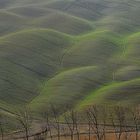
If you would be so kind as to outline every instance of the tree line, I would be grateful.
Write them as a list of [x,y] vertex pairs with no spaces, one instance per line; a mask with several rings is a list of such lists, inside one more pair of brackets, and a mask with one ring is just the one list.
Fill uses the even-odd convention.
[[[31,140],[29,139],[38,140],[52,140],[56,139],[57,140],[61,140],[62,137],[66,139],[75,140],[80,140],[83,135],[85,136],[85,140],[108,140],[109,133],[114,135],[114,140],[131,140],[133,136],[133,140],[138,140],[140,139],[139,135],[140,125],[140,106],[134,107],[117,106],[95,105],[91,105],[93,106],[89,106],[84,109],[80,111],[74,110],[69,110],[66,112],[60,115],[57,109],[53,106],[47,111],[40,114],[40,116],[38,120],[35,119],[29,108],[26,107],[26,108],[20,111],[16,114],[15,119],[18,125],[20,132],[13,136],[13,140],[16,139],[20,139]],[[4,128],[5,126],[4,119],[1,114],[0,117],[0,132],[1,140],[6,140],[7,136],[7,132],[6,134]],[[39,128],[38,127],[39,132],[34,133],[33,131],[34,123],[37,123]],[[12,139],[12,135],[11,134],[10,139]]]

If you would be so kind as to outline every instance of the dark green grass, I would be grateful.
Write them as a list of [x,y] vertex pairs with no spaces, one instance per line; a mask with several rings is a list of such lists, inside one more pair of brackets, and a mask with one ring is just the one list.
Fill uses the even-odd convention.
[[91,0],[85,1],[82,0],[78,1],[67,1],[62,0],[54,2],[53,2],[47,5],[47,7],[59,10],[70,14],[76,16],[90,20],[95,20],[99,18],[100,16],[101,18],[101,9],[102,11],[105,7],[101,2],[89,1]]
[[0,99],[8,103],[9,104],[14,104],[14,105],[26,103],[32,100],[35,96],[39,94],[39,90],[41,85],[41,81],[45,80],[52,76],[60,67],[60,59],[63,54],[63,49],[64,49],[70,45],[71,41],[70,37],[66,35],[54,31],[48,30],[43,30],[39,29],[41,30],[30,30],[18,32],[4,37],[0,38],[0,57],[1,55],[0,64],[0,68],[1,66],[0,73],[0,88],[1,92],[0,95]]
[[1,36],[12,32],[19,31],[17,30],[21,29],[26,26],[27,20],[24,18],[15,14],[8,12],[4,11],[0,11],[0,34]]
[[91,24],[87,21],[82,19],[67,15],[68,14],[56,13],[53,12],[51,13],[47,16],[37,19],[35,19],[32,23],[37,27],[49,28],[54,29],[58,31],[63,32],[69,34],[76,35],[85,33],[90,31],[94,29]]

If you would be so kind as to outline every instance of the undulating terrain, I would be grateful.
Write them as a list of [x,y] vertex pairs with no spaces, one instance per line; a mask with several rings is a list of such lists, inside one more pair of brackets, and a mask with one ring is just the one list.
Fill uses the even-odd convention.
[[32,110],[36,112],[44,111],[50,104],[56,105],[59,110],[64,113],[67,108],[73,108],[80,109],[87,105],[98,103],[123,104],[136,104],[140,103],[140,0],[0,0],[0,109],[7,112],[11,112],[24,105],[29,105]]

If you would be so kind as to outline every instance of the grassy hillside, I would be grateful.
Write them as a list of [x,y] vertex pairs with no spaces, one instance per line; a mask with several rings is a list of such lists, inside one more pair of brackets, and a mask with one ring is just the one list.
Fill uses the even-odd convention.
[[124,1],[120,0],[39,0],[1,0],[0,3],[0,82],[0,108],[4,110],[6,109],[12,111],[24,105],[29,105],[33,111],[37,112],[44,111],[51,104],[56,105],[60,112],[65,112],[67,107],[80,109],[88,105],[96,103],[123,104],[138,104],[140,100],[139,94],[140,92],[140,37],[140,0],[128,0]]
[[120,105],[125,103],[125,105],[127,104],[131,104],[131,103],[135,104],[139,104],[139,97],[140,99],[139,91],[140,79],[136,79],[132,80],[123,82],[113,82],[108,85],[102,87],[97,90],[94,91],[89,94],[89,96],[88,96],[76,106],[77,109],[81,109],[86,106],[94,103],[95,104],[101,102],[103,104],[115,104]]
[[39,94],[39,90],[41,86],[41,81],[46,80],[54,74],[60,69],[60,64],[61,56],[63,55],[63,51],[71,44],[71,37],[68,36],[61,33],[49,30],[41,29],[39,30],[27,30],[14,33],[5,36],[0,38],[0,44],[1,56],[0,63],[1,67],[0,71],[1,75],[0,82],[1,91],[0,98],[1,100],[11,104],[12,105],[27,103]]
[[47,104],[55,104],[58,110],[59,109],[61,111],[68,108],[64,108],[67,106],[72,107],[79,101],[83,99],[87,96],[89,91],[94,88],[95,89],[102,86],[103,85],[108,82],[109,76],[109,75],[107,72],[102,70],[97,67],[93,66],[86,66],[88,67],[83,67],[73,68],[73,69],[58,73],[56,76],[48,81],[46,81],[43,89],[39,96],[34,99],[31,103],[31,106],[33,110],[39,109],[37,110],[41,111],[46,105]]

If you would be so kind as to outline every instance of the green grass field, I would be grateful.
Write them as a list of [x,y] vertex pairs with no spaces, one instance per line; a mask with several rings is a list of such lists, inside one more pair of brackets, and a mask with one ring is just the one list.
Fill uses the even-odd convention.
[[81,109],[88,105],[105,103],[110,104],[139,104],[140,100],[140,17],[140,0],[128,0],[124,1],[120,0],[39,0],[1,0],[0,3],[0,109],[5,110],[14,111],[23,106],[26,105],[30,106],[31,110],[37,112],[45,111],[50,104],[56,105],[60,112],[64,113],[68,108]]

